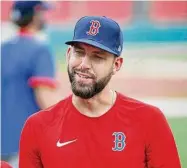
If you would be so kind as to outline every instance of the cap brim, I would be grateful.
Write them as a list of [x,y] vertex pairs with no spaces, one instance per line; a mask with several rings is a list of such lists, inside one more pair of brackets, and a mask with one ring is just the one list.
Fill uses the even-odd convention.
[[107,47],[102,44],[92,40],[86,39],[80,39],[78,40],[74,40],[65,42],[65,44],[70,45],[74,44],[75,43],[79,42],[91,45],[92,46],[102,49],[108,52],[116,55],[119,56],[119,53],[114,52],[114,51]]

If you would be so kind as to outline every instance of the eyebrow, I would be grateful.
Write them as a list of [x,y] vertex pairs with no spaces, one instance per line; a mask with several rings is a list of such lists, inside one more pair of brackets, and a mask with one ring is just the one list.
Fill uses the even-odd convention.
[[75,44],[72,46],[76,49],[79,49],[84,50],[84,48],[83,48],[77,44]]
[[[98,50],[100,51],[93,51],[94,54],[106,54],[106,51],[102,50]],[[72,46],[76,49],[79,49],[84,50],[84,48],[77,44],[75,44]]]

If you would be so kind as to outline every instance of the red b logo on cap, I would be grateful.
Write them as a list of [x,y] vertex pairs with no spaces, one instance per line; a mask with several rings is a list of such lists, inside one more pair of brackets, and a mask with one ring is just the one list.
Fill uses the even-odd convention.
[[95,36],[96,35],[99,33],[99,29],[101,26],[100,22],[96,20],[93,20],[89,23],[91,23],[90,30],[86,33],[89,35]]

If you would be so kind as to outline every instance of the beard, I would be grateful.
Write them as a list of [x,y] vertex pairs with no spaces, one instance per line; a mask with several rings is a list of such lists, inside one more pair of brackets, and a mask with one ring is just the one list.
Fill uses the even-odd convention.
[[[111,68],[109,72],[106,76],[102,78],[97,81],[96,79],[92,74],[93,83],[87,84],[77,82],[76,79],[75,74],[76,76],[76,71],[75,69],[71,69],[71,71],[68,65],[68,72],[69,78],[71,85],[72,90],[75,95],[80,97],[84,99],[88,99],[91,98],[102,91],[108,83],[109,82],[111,78],[113,73],[112,68]],[[86,73],[85,71],[81,71],[81,72]]]

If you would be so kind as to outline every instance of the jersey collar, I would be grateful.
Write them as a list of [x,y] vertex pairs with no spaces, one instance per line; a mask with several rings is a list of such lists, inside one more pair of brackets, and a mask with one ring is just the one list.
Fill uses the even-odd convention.
[[33,33],[27,29],[25,28],[21,28],[19,31],[19,35],[22,36],[33,36]]

